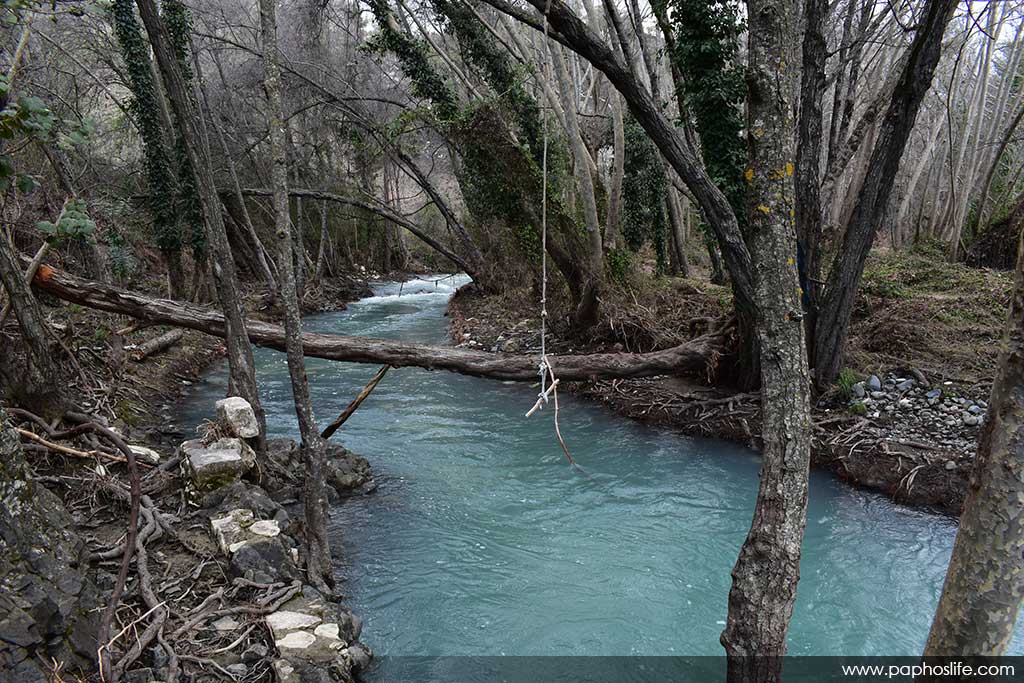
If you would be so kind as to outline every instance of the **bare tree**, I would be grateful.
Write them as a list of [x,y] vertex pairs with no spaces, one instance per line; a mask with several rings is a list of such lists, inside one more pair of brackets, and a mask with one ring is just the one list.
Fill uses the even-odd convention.
[[271,178],[275,232],[278,243],[278,266],[281,277],[281,295],[285,316],[287,360],[301,442],[301,450],[305,471],[303,496],[305,519],[305,560],[308,576],[317,588],[328,593],[334,584],[329,543],[327,536],[324,485],[326,453],[326,441],[320,436],[311,403],[304,361],[298,288],[295,277],[294,249],[292,243],[294,230],[289,215],[287,144],[281,89],[275,0],[260,0],[259,6],[265,75],[264,81],[267,98],[269,136],[272,158]]

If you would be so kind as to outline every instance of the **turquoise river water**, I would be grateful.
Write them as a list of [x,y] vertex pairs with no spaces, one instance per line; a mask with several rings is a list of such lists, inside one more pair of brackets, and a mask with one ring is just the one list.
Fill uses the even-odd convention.
[[[719,655],[731,569],[748,528],[757,487],[758,458],[753,452],[724,442],[692,438],[642,426],[584,401],[561,397],[561,430],[587,477],[572,472],[554,437],[550,409],[525,419],[537,390],[528,386],[414,369],[392,370],[335,439],[369,459],[380,487],[373,494],[350,499],[332,512],[332,536],[340,584],[352,609],[366,620],[362,639],[383,657],[369,674],[370,681],[515,679],[489,656],[516,655],[528,671],[530,657],[608,655],[642,657]],[[801,579],[788,650],[795,655],[915,655],[921,651],[941,587],[956,527],[950,519],[900,507],[880,496],[855,490],[816,472],[812,483]],[[350,305],[346,311],[309,318],[308,330],[447,344],[446,301],[461,279],[378,284],[375,295]],[[314,405],[321,422],[336,416],[375,371],[376,367],[307,359]],[[284,354],[260,349],[256,358],[270,433],[295,437],[296,427]],[[213,401],[224,394],[223,367],[196,384],[184,408],[183,421],[192,426],[211,414]],[[584,660],[567,659],[538,680],[597,680],[581,673]],[[657,660],[629,660],[611,680],[663,680],[666,676],[643,676]],[[620,660],[608,657],[597,675],[614,669]],[[1024,643],[1018,635],[1013,652],[1024,653]]]

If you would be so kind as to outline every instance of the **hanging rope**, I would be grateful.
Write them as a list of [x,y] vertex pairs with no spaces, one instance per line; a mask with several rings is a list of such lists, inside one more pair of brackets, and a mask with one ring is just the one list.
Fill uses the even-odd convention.
[[[541,308],[541,331],[540,335],[541,351],[538,373],[540,378],[540,389],[537,400],[532,408],[526,414],[527,418],[548,403],[550,396],[554,405],[554,427],[557,438],[570,464],[579,470],[567,447],[561,434],[558,419],[559,410],[557,388],[559,381],[554,374],[554,370],[546,354],[547,288],[547,202],[548,180],[548,118],[545,114],[543,118],[542,135],[542,195],[541,218],[542,237],[541,246],[542,259]],[[550,0],[546,0],[543,16],[544,82],[550,86],[551,80],[551,69],[548,15],[550,8]],[[551,383],[549,387],[547,383],[550,377]]]

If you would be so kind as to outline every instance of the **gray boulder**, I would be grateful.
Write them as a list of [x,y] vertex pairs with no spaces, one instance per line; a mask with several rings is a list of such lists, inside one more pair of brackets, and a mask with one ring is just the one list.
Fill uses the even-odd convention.
[[179,448],[182,456],[182,467],[193,488],[200,492],[214,490],[237,480],[255,463],[255,455],[251,448],[240,438],[222,438],[209,445],[198,439],[183,442]]
[[882,384],[878,376],[871,374],[866,381],[866,386],[868,390],[874,392],[881,391],[882,387]]
[[18,438],[7,426],[5,413],[0,408],[0,669],[9,680],[25,683],[45,682],[50,678],[46,663],[54,660],[64,663],[63,675],[69,680],[92,670],[97,638],[99,595],[88,566],[86,545],[73,531],[73,521],[58,497],[30,479]]

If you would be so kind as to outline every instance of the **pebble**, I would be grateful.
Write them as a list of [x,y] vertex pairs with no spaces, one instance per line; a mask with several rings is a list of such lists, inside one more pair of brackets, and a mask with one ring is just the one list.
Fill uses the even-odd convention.
[[[882,423],[875,429],[891,438],[930,443],[942,449],[970,457],[976,448],[977,427],[984,422],[987,406],[972,390],[946,381],[941,388],[931,388],[928,382],[913,373],[906,377],[895,375],[873,375],[851,386],[847,411],[858,416],[863,409],[869,418],[877,419]],[[958,467],[955,460],[952,465],[949,469]]]

